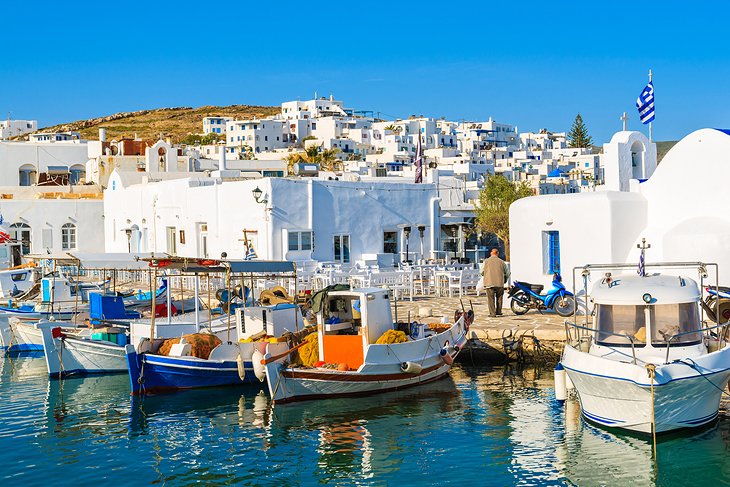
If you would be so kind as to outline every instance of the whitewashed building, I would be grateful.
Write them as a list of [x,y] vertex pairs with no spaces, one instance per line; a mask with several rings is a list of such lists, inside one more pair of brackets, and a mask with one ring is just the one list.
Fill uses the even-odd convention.
[[36,184],[61,185],[82,183],[85,179],[87,156],[87,146],[84,141],[74,140],[55,142],[0,141],[0,186],[30,186]]
[[133,173],[114,172],[104,198],[106,252],[122,252],[128,249],[145,252],[166,252],[182,256],[215,258],[225,252],[229,258],[243,258],[245,254],[244,238],[253,243],[258,258],[300,261],[331,261],[347,264],[363,261],[377,261],[385,265],[395,263],[407,248],[410,260],[432,257],[432,249],[439,249],[440,221],[439,198],[434,184],[385,183],[368,181],[356,182],[305,178],[301,179],[269,178],[233,181],[199,175],[171,180],[155,180]]
[[0,187],[0,214],[3,220],[3,225],[9,232],[12,238],[20,242],[23,254],[59,253],[64,251],[97,252],[104,252],[104,234],[98,230],[103,224],[103,206],[101,190],[98,186],[48,187],[35,186],[26,188],[12,187]]
[[548,285],[551,273],[558,270],[570,277],[573,267],[593,263],[612,263],[639,262],[637,245],[644,237],[651,245],[646,262],[699,261],[720,263],[720,284],[730,284],[730,255],[727,250],[730,243],[730,219],[722,210],[725,199],[725,183],[730,177],[730,131],[702,129],[688,135],[673,147],[657,167],[655,146],[640,132],[619,131],[605,147],[600,161],[605,173],[605,185],[591,192],[576,194],[537,196],[517,201],[510,209],[511,264],[514,278]]
[[37,131],[37,120],[16,120],[8,119],[0,121],[0,140],[23,135],[29,133]]
[[227,124],[234,119],[230,117],[203,117],[203,133],[207,135],[211,133],[226,135],[226,130]]

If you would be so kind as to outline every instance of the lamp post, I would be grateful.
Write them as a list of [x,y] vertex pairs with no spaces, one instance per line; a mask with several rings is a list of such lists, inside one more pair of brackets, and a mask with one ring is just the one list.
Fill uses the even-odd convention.
[[409,256],[409,239],[411,231],[411,227],[409,226],[404,226],[403,229],[404,234],[406,241],[406,257],[405,261],[406,263],[410,263]]
[[419,233],[420,241],[420,249],[421,259],[423,262],[424,258],[424,235],[426,226],[422,224],[417,225],[417,227]]
[[128,246],[128,253],[131,253],[131,243],[132,229],[130,228],[126,228],[122,230],[125,232],[127,238]]

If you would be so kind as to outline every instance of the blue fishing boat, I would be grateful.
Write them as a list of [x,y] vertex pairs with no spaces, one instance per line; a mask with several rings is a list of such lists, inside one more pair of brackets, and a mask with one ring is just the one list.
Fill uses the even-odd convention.
[[[223,318],[228,323],[226,340],[213,348],[207,357],[192,356],[192,345],[183,337],[165,354],[159,353],[161,341],[150,338],[125,346],[132,395],[138,395],[179,389],[250,384],[262,384],[254,372],[253,361],[262,357],[264,342],[238,342],[242,332],[240,324],[234,332],[231,314]],[[243,281],[249,279],[254,280],[261,276],[296,279],[295,265],[291,262],[255,261],[221,261],[166,258],[162,259],[150,259],[150,265],[155,271],[159,268],[176,269],[182,274],[194,275],[195,279],[195,294],[198,299],[198,278],[200,274],[224,274],[229,288],[232,278]],[[234,307],[231,289],[226,294],[232,300],[222,304],[231,311]],[[298,308],[292,305],[291,314],[295,321]],[[156,337],[155,324],[153,319],[150,336]],[[245,310],[241,309],[238,316],[245,320]],[[287,350],[289,345],[281,343],[282,351]],[[289,327],[295,329],[295,323]]]

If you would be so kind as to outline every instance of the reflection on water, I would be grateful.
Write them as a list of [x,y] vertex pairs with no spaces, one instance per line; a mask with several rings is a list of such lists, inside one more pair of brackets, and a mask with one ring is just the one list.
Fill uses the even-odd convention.
[[660,437],[658,464],[653,464],[651,443],[645,438],[605,431],[584,422],[574,399],[561,406],[552,399],[552,370],[500,368],[455,368],[449,378],[407,390],[370,397],[298,403],[273,407],[265,393],[256,388],[198,390],[131,399],[126,375],[48,381],[42,357],[12,357],[0,361],[0,450],[5,461],[0,477],[37,485],[52,478],[55,485],[96,483],[186,485],[197,481],[207,484],[322,485],[409,485],[428,484],[525,485],[562,484],[585,485],[684,485],[702,479],[708,483],[723,483],[730,479],[727,458],[730,441],[730,419],[723,409],[720,421],[703,430]]

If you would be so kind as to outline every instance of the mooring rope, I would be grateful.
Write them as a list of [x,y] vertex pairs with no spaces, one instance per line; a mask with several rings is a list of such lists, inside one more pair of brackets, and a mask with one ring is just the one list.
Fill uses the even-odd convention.
[[655,400],[654,385],[656,370],[656,365],[650,363],[645,365],[650,381],[651,396],[652,434],[653,442],[654,462],[656,467],[657,459],[657,451],[656,430],[655,407]]

